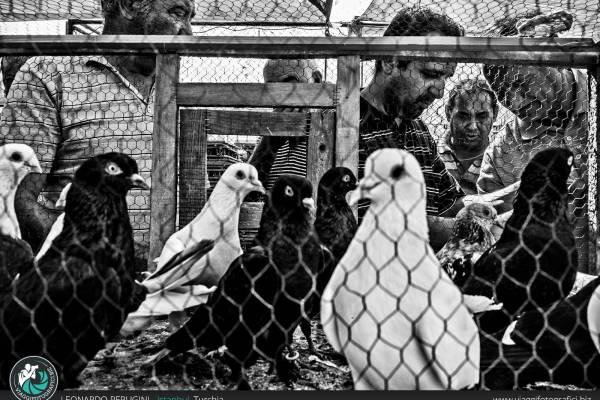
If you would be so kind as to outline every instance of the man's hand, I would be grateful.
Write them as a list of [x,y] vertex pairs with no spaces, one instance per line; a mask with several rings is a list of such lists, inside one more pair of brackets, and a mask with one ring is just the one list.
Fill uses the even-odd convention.
[[520,185],[520,181],[518,181],[506,187],[490,193],[479,195],[466,195],[463,199],[463,204],[466,206],[470,204],[477,203],[490,203],[494,206],[500,205],[504,203],[504,198],[509,195],[514,194],[518,189]]

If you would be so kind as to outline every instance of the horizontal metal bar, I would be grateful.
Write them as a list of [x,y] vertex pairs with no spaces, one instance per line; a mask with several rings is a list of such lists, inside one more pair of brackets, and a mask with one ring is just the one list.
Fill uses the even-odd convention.
[[592,39],[543,38],[493,38],[471,37],[265,37],[246,37],[226,36],[216,37],[186,36],[115,36],[111,35],[87,36],[56,35],[52,36],[0,36],[0,55],[37,54],[57,55],[155,53],[175,53],[185,56],[227,57],[256,57],[260,58],[277,57],[293,58],[304,57],[312,58],[335,57],[347,55],[360,55],[364,60],[379,56],[396,55],[412,59],[472,62],[504,62],[565,64],[576,66],[598,65],[600,48]]

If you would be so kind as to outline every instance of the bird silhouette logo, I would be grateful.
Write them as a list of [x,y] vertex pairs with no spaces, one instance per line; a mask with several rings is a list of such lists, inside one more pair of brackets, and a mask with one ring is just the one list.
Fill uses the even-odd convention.
[[29,356],[18,361],[14,366],[10,375],[10,386],[13,393],[19,400],[46,400],[51,398],[54,394],[57,388],[58,381],[56,368],[48,361],[44,358],[36,356]]

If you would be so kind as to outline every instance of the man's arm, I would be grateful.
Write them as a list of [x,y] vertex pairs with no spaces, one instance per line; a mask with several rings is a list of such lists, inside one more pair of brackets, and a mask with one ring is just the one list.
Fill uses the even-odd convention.
[[38,203],[37,199],[46,182],[46,174],[30,173],[21,183],[18,188],[15,198],[15,209],[21,230],[22,238],[30,244],[34,253],[38,252],[49,232],[60,211],[51,210]]

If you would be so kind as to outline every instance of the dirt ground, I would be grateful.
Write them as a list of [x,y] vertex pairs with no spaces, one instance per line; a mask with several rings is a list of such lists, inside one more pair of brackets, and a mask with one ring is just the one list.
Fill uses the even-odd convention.
[[[105,349],[97,354],[80,376],[82,384],[78,389],[109,390],[153,389],[168,390],[234,390],[236,386],[229,382],[229,369],[217,358],[212,359],[204,354],[200,355],[190,352],[170,358],[166,358],[154,366],[144,364],[148,359],[159,351],[170,334],[166,320],[156,322],[142,334],[135,338],[122,340],[110,355]],[[334,351],[327,341],[318,323],[313,320],[313,340],[322,355],[321,360],[329,365],[309,360],[308,344],[298,328],[295,333],[292,349],[298,351],[299,378],[289,386],[281,381],[273,374],[268,373],[269,364],[261,360],[248,371],[249,382],[255,390],[352,390],[353,386],[350,370],[343,357]],[[545,390],[581,390],[574,386],[563,386],[540,382],[522,389]]]
[[[154,366],[143,365],[145,361],[160,350],[170,333],[166,321],[158,321],[138,337],[121,341],[111,354],[101,350],[80,375],[82,384],[78,389],[114,389],[118,390],[133,389],[167,389],[230,390],[236,387],[229,382],[229,369],[221,361],[190,353],[179,355],[169,359],[164,359]],[[306,341],[298,329],[295,333],[292,349],[298,351],[299,378],[289,386],[282,382],[273,374],[268,374],[269,364],[261,360],[249,370],[248,379],[253,388],[257,390],[347,390],[353,387],[350,371],[343,358],[331,348],[317,322],[313,322],[313,341],[323,356],[321,360],[332,364],[328,365],[309,360],[310,355]]]

